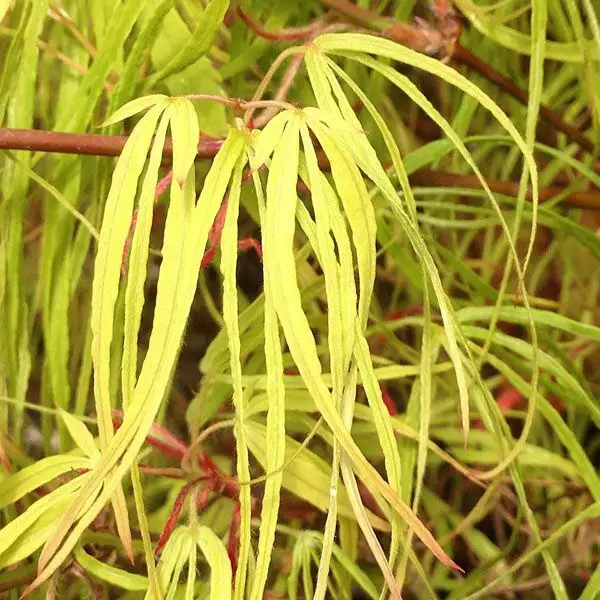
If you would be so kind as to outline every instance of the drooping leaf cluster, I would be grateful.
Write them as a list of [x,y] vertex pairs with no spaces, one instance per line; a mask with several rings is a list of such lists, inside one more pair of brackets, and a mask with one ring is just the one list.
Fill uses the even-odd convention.
[[[544,89],[543,61],[580,62],[590,46],[591,81],[597,81],[599,37],[591,8],[586,14],[595,38],[584,41],[582,17],[576,19],[577,41],[547,41],[548,4],[534,1],[527,35],[503,25],[492,31],[486,12],[468,2],[456,2],[488,42],[531,55],[528,110],[519,124],[493,94],[448,65],[381,37],[360,33],[326,33],[287,52],[288,60],[302,59],[297,106],[278,103],[278,112],[259,130],[234,114],[243,102],[223,98],[253,95],[243,74],[272,49],[258,37],[246,49],[238,30],[223,26],[229,2],[213,0],[203,9],[188,1],[93,3],[91,31],[99,46],[92,57],[72,39],[64,51],[84,69],[78,82],[62,76],[55,107],[38,89],[39,41],[47,14],[59,8],[34,0],[11,10],[11,38],[5,63],[20,70],[13,81],[3,76],[0,115],[9,127],[31,127],[38,112],[60,131],[82,131],[93,125],[108,84],[106,131],[133,124],[125,146],[113,169],[105,160],[10,155],[3,166],[0,306],[3,314],[0,383],[3,396],[2,439],[20,446],[26,432],[28,383],[35,376],[41,381],[43,459],[7,452],[19,468],[5,474],[0,500],[4,521],[0,536],[0,566],[20,569],[30,559],[37,565],[25,591],[37,593],[72,557],[85,573],[108,586],[151,597],[262,598],[270,588],[297,597],[347,597],[353,584],[375,599],[387,591],[399,599],[407,581],[433,597],[442,589],[455,599],[485,593],[485,586],[510,581],[521,564],[540,554],[553,595],[567,598],[557,547],[564,533],[600,517],[600,480],[585,442],[586,426],[600,427],[600,408],[580,367],[567,360],[568,344],[600,342],[599,328],[558,307],[548,311],[538,293],[545,263],[534,243],[539,224],[600,258],[598,238],[557,210],[538,207],[538,190],[552,171],[567,165],[597,185],[599,176],[567,147],[551,148],[536,143],[536,121]],[[201,359],[199,389],[185,416],[191,444],[226,417],[233,428],[235,451],[223,466],[237,486],[237,537],[195,508],[200,486],[190,495],[186,524],[178,523],[155,563],[153,538],[169,520],[149,504],[165,492],[172,502],[179,491],[167,478],[154,490],[142,470],[155,423],[164,423],[198,288],[203,286],[202,262],[222,219],[218,255],[220,328]],[[591,500],[545,536],[524,485],[543,468],[584,488]],[[505,478],[533,544],[510,568],[502,550],[476,528],[498,498]],[[472,170],[481,187],[468,204],[450,206],[457,189],[415,189],[409,178],[418,168],[445,161]],[[398,125],[382,114],[397,97],[422,111],[445,137],[407,152]],[[262,290],[250,299],[239,282],[241,225],[249,214],[260,234]],[[24,224],[32,179],[45,191],[38,285],[31,290]],[[426,474],[447,468],[483,494],[465,520],[434,487]],[[492,193],[485,158],[499,151],[521,180],[516,199]],[[381,269],[404,281],[393,289],[420,303],[418,312],[384,320]],[[152,228],[167,136],[172,142],[172,163],[159,252]],[[320,527],[302,532],[281,508],[290,493],[318,511]],[[499,378],[526,398],[517,433],[496,398]],[[118,545],[125,559],[142,561],[145,575],[97,560],[89,545]],[[459,565],[453,529],[462,535],[483,566],[453,585]],[[415,83],[415,74],[440,82],[453,104],[452,118]],[[213,159],[200,166],[196,160],[200,130],[223,137]],[[404,411],[394,416],[387,401],[386,383],[404,382]],[[499,281],[487,264],[474,268],[470,247],[481,243],[488,262],[504,262]],[[265,24],[275,30],[293,16],[277,1]],[[106,514],[115,524],[110,543],[93,529]],[[231,500],[216,493],[214,511],[232,512]],[[359,550],[378,566],[376,576],[359,564]],[[590,598],[599,585],[597,568],[581,598]],[[84,22],[85,7],[72,5],[71,22]],[[187,38],[173,50],[168,37],[181,29]],[[193,465],[184,475],[196,484],[203,478]],[[555,396],[569,408],[566,421],[556,410]],[[40,336],[45,344],[40,367],[34,365]],[[466,135],[479,121],[486,123],[480,136]],[[410,328],[410,343],[391,334]],[[414,547],[415,537],[438,562]],[[149,59],[153,73],[138,80]],[[391,350],[376,350],[381,335]],[[50,446],[56,428],[59,452]],[[279,567],[287,552],[290,569]],[[551,157],[541,170],[539,155]]]

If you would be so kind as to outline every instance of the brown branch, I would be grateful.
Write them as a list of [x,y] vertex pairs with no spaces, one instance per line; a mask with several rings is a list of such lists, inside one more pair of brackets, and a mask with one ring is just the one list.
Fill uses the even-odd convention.
[[[452,58],[476,71],[488,80],[527,106],[529,101],[528,93],[515,84],[511,79],[501,74],[461,44],[457,42]],[[576,127],[563,120],[560,115],[544,104],[540,104],[539,112],[541,117],[549,123],[557,130],[564,134],[570,139],[575,142],[583,149],[590,153],[594,153],[594,144]]]
[[[411,184],[426,187],[451,187],[471,189],[483,189],[479,180],[475,175],[466,175],[434,170],[420,169],[409,177]],[[589,191],[573,191],[562,202],[572,207],[591,209],[600,209],[600,191],[593,190]],[[512,197],[517,197],[520,183],[516,181],[485,180],[492,192]],[[540,202],[548,201],[565,191],[565,187],[559,186],[545,186],[538,189]],[[531,200],[531,189],[527,193],[527,199]]]
[[[79,155],[114,156],[120,155],[127,140],[127,135],[117,135],[113,136],[92,134],[79,134],[23,129],[0,129],[0,149],[22,150],[63,153]],[[476,176],[459,174],[434,170],[422,169],[409,176],[412,184],[428,187],[445,186],[472,189],[481,189],[481,184]],[[562,201],[572,207],[600,209],[600,191],[573,191]],[[221,139],[204,138],[199,142],[197,159],[214,157],[223,143]],[[519,183],[515,181],[487,180],[490,189],[494,192],[514,197],[518,195]],[[547,201],[565,191],[565,186],[546,186],[539,189],[539,197],[541,201]],[[164,157],[169,160],[172,156],[172,142],[168,137],[164,150]],[[323,153],[319,152],[319,166],[325,170],[329,170],[329,162]]]
[[[24,150],[82,155],[109,156],[119,156],[123,149],[128,138],[126,135],[105,135],[61,132],[27,129],[12,129],[0,128],[0,149]],[[224,140],[205,138],[200,140],[198,147],[198,158],[213,158]],[[173,150],[171,138],[167,138],[163,154],[167,157],[172,157]]]
[[[446,32],[440,29],[438,41],[435,36],[436,31],[432,28],[428,28],[422,20],[417,21],[412,25],[390,19],[383,19],[380,15],[357,6],[345,0],[319,0],[320,3],[341,13],[353,22],[370,29],[414,50],[428,54],[436,54],[439,49],[443,47],[442,42]],[[449,40],[445,47],[451,50],[451,56],[446,57],[463,64],[476,71],[492,83],[527,106],[529,101],[529,94],[517,85],[513,81],[501,74],[455,40]],[[540,116],[557,130],[564,134],[572,141],[576,143],[584,150],[590,153],[595,151],[593,142],[576,127],[563,120],[561,116],[546,105],[540,104]],[[436,15],[438,25],[442,25],[440,15]]]

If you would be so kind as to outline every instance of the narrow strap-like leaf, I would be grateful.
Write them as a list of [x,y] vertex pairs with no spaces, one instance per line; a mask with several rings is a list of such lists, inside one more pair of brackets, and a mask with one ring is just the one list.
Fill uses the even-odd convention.
[[173,140],[173,179],[182,187],[189,171],[192,167],[196,156],[199,139],[199,127],[197,114],[191,101],[186,98],[177,98],[171,105],[169,110],[171,121],[171,128]]
[[102,123],[100,127],[107,127],[113,124],[118,123],[130,117],[156,105],[157,104],[162,104],[167,99],[167,95],[159,94],[140,97],[127,103],[120,108]]
[[46,484],[57,477],[74,469],[85,469],[90,467],[90,458],[71,455],[57,455],[43,458],[4,479],[0,492],[0,509],[15,502],[31,491]]
[[210,600],[231,600],[232,596],[232,573],[230,560],[222,543],[210,528],[206,527],[199,527],[193,534],[198,546],[204,555],[211,569],[211,585]]
[[[280,501],[280,493],[283,476],[283,472],[279,470],[285,458],[285,388],[283,380],[283,362],[278,319],[274,308],[269,286],[265,286],[264,322],[265,354],[267,377],[267,386],[268,408],[266,438],[269,449],[266,459],[266,472],[270,475],[266,483],[262,506],[256,566],[250,598],[254,600],[262,600],[272,555]],[[266,222],[266,206],[262,187],[255,160],[251,157],[251,163],[261,222]],[[269,277],[266,264],[263,268],[265,282]]]
[[311,120],[308,124],[317,137],[331,163],[332,174],[338,194],[344,207],[344,212],[351,228],[353,244],[356,250],[357,255],[359,278],[359,304],[358,311],[362,326],[366,325],[375,275],[375,235],[376,227],[374,210],[363,179],[356,164],[350,156],[349,152],[336,142],[332,134],[321,123]]
[[127,269],[127,284],[125,300],[124,335],[121,376],[122,380],[123,407],[126,411],[132,399],[137,377],[137,360],[138,334],[144,302],[144,283],[145,285],[149,241],[152,222],[156,187],[169,118],[169,112],[163,114],[155,136],[138,203],[136,222]]
[[[123,247],[129,230],[133,204],[139,178],[145,163],[148,150],[157,122],[165,107],[164,102],[155,105],[142,119],[127,143],[113,175],[113,182],[107,200],[95,264],[95,275],[92,287],[92,312],[91,316],[92,342],[91,350],[94,369],[94,394],[99,430],[100,446],[103,451],[113,437],[112,410],[113,403],[110,397],[110,357],[114,323],[114,310],[119,287]],[[127,553],[132,558],[131,539],[126,504],[122,489],[118,487],[113,503],[118,530]],[[47,556],[47,547],[39,562]]]
[[189,40],[161,70],[151,76],[146,83],[146,88],[150,88],[165,78],[180,72],[190,65],[199,60],[211,47],[222,23],[226,12],[229,7],[229,0],[212,0],[202,14],[195,31]]
[[[280,145],[276,150],[270,170],[267,191],[267,226],[264,240],[275,249],[271,252],[264,251],[265,263],[269,262],[272,277],[277,283],[272,285],[275,306],[283,328],[292,356],[319,410],[348,455],[360,477],[375,491],[383,496],[399,514],[413,526],[417,534],[443,563],[455,568],[459,568],[443,551],[431,534],[369,463],[360,451],[333,405],[330,394],[323,380],[314,338],[304,311],[296,278],[296,269],[293,248],[295,209],[295,193],[297,169],[294,169],[294,149],[297,144],[297,133],[287,134],[287,128]],[[275,162],[278,150],[282,156]],[[283,156],[285,146],[285,161]]]
[[63,409],[59,409],[59,413],[65,424],[71,436],[79,448],[90,458],[96,459],[100,457],[100,453],[97,447],[93,437],[83,422]]
[[[326,182],[318,166],[317,158],[307,126],[303,123],[300,130],[305,154],[315,215],[317,236],[320,254],[319,258],[325,278],[328,307],[328,342],[333,382],[333,398],[338,410],[341,405],[345,377],[350,356],[345,356],[344,342],[348,337],[348,330],[344,330],[343,315],[343,306],[349,304],[349,308],[356,311],[356,296],[351,293],[342,299],[340,268],[336,258],[330,233],[331,228],[328,201],[333,199],[333,205],[337,204],[337,199],[332,192],[326,196],[325,188]],[[338,442],[334,440],[332,463],[332,475],[330,485],[329,504],[315,593],[315,599],[321,600],[325,597],[330,567],[330,562],[337,521],[337,491],[339,475],[340,449]]]
[[[237,456],[237,475],[240,480],[247,482],[250,478],[248,451],[245,437],[244,396],[242,381],[242,369],[240,357],[240,341],[237,286],[236,281],[237,249],[237,226],[241,188],[242,171],[246,160],[246,154],[241,154],[235,167],[230,186],[225,223],[221,241],[222,256],[221,261],[221,270],[223,277],[223,313],[230,349],[230,365],[233,387],[233,399],[236,416],[235,432]],[[236,572],[234,597],[244,600],[250,547],[251,498],[249,486],[242,486],[239,493],[240,511],[240,523],[238,563]]]
[[92,287],[92,305],[91,326],[93,334],[92,345],[92,355],[94,367],[94,393],[98,418],[101,448],[105,449],[112,436],[112,406],[109,389],[110,346],[112,341],[114,322],[114,308],[118,292],[123,248],[130,226],[133,204],[138,181],[141,174],[156,124],[165,106],[157,105],[142,119],[128,140],[115,169],[111,188],[107,200],[95,264],[95,275]]
[[[201,258],[206,247],[209,231],[219,208],[234,167],[244,147],[244,138],[234,129],[221,147],[206,178],[198,203],[194,208],[195,184],[194,169],[190,171],[183,190],[176,186],[171,188],[177,196],[168,211],[162,254],[163,260],[159,277],[155,317],[149,348],[134,393],[134,398],[121,426],[102,456],[102,461],[88,479],[86,490],[78,495],[57,527],[51,544],[47,543],[45,550],[50,559],[29,587],[33,589],[47,579],[66,558],[82,534],[104,506],[137,456],[159,408],[179,350],[184,329],[195,290]],[[93,493],[101,487],[103,491],[97,496]],[[112,476],[107,475],[119,463]]]

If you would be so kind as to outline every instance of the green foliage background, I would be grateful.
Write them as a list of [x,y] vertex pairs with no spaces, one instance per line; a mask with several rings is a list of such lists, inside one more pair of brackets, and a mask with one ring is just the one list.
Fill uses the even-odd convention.
[[[109,0],[0,2],[0,119],[5,127],[77,132],[131,133],[119,159],[24,152],[2,153],[0,221],[0,393],[1,473],[0,590],[12,598],[26,591],[34,597],[223,598],[348,598],[354,588],[373,598],[577,597],[590,600],[600,593],[598,530],[600,510],[597,306],[600,240],[582,221],[590,216],[561,204],[572,191],[600,184],[597,161],[564,136],[538,128],[541,102],[584,128],[597,149],[600,114],[600,28],[592,0],[534,0],[528,4],[455,1],[466,22],[460,43],[530,93],[526,107],[478,76],[364,30],[326,31],[304,44],[262,39],[231,12],[228,0]],[[338,2],[251,1],[240,4],[269,31],[311,23]],[[477,175],[481,189],[414,186],[409,177],[424,167]],[[412,1],[355,4],[407,22],[427,9]],[[156,542],[185,483],[190,483],[181,518],[156,562]],[[145,440],[177,445],[174,434],[187,440],[181,468],[172,477],[173,460]],[[155,203],[167,135],[173,143],[172,183]],[[223,477],[196,510],[208,477],[201,451],[211,454]],[[564,195],[538,207],[538,191],[560,176],[568,180]],[[195,160],[200,132],[223,141],[214,159]],[[250,234],[260,238],[263,262],[238,252],[238,241]],[[216,264],[205,270],[201,260],[214,241],[214,218],[223,225]],[[516,198],[492,192],[486,180],[518,179]],[[286,99],[274,99],[290,63],[298,69]],[[506,388],[523,396],[523,402],[503,411],[498,400]],[[419,133],[424,120],[438,132],[427,142]],[[239,536],[228,527],[239,516]],[[256,273],[249,286],[244,270]]]

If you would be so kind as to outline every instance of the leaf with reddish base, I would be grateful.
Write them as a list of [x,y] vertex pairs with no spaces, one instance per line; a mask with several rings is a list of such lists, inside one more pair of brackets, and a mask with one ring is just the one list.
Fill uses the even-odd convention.
[[[136,208],[133,213],[130,227],[124,246],[121,271],[123,275],[126,275],[130,248],[134,231],[137,223],[138,209]],[[158,182],[155,193],[155,203],[168,187],[172,181],[173,171],[171,170]],[[157,224],[154,216],[153,221],[153,225]]]
[[[222,232],[224,226],[228,200],[226,196],[215,219],[213,226],[209,235],[210,245],[209,249],[205,253],[201,262],[201,268],[204,269],[213,261],[220,245]],[[242,251],[250,249],[254,249],[259,258],[262,260],[262,247],[257,239],[249,237],[238,242],[238,248]]]

